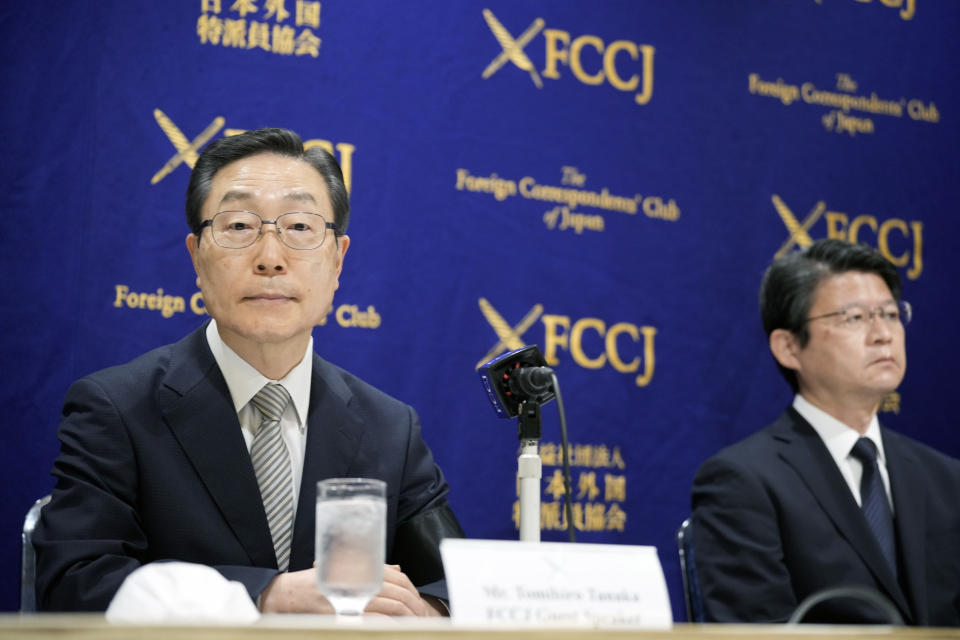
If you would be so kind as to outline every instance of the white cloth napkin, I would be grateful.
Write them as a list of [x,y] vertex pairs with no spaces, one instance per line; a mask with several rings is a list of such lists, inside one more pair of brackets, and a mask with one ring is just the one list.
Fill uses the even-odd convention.
[[183,562],[160,562],[148,564],[131,573],[124,581],[106,611],[106,619],[112,623],[129,623],[198,622],[229,624],[249,624],[257,620],[260,614],[242,583],[228,580],[211,567]]

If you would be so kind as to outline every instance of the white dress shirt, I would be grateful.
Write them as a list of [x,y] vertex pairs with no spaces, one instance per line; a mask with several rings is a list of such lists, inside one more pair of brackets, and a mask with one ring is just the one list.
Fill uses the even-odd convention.
[[[861,437],[860,433],[812,404],[798,393],[793,400],[793,408],[811,424],[826,446],[849,487],[858,505],[862,505],[860,493],[860,486],[863,470],[862,463],[850,453],[857,440]],[[877,416],[874,414],[864,435],[876,445],[878,453],[877,460],[881,476],[892,514],[894,506],[892,500],[883,444]]]
[[215,320],[211,320],[206,331],[207,342],[223,375],[230,393],[248,451],[262,420],[262,415],[250,402],[263,386],[271,382],[281,384],[290,394],[292,401],[285,409],[280,421],[281,431],[290,456],[292,477],[293,507],[296,514],[303,467],[312,369],[313,340],[311,336],[301,361],[281,380],[271,380],[265,377],[222,341]]

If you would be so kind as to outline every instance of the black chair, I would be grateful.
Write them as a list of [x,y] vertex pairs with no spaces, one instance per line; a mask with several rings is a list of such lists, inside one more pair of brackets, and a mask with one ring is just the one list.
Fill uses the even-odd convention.
[[21,584],[21,613],[32,613],[36,611],[35,581],[36,577],[36,561],[32,538],[33,532],[40,515],[42,507],[50,501],[51,495],[46,495],[35,502],[26,515],[24,522],[22,534],[22,561]]
[[687,617],[688,621],[700,623],[706,622],[706,614],[696,570],[695,557],[693,542],[693,527],[690,517],[681,524],[676,534],[682,578]]
[[871,605],[885,616],[889,625],[896,626],[903,626],[904,622],[901,615],[894,604],[885,596],[872,588],[856,585],[849,585],[824,589],[813,594],[804,599],[793,613],[787,624],[794,625],[801,623],[809,612],[817,605],[830,600],[841,599],[850,599]]

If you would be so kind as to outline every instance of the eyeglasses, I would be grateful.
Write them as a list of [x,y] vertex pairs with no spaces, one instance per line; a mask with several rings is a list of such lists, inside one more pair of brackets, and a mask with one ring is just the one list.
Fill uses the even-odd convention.
[[335,237],[339,235],[335,224],[326,221],[322,215],[308,212],[291,212],[280,215],[274,220],[265,220],[256,213],[248,211],[221,211],[214,215],[212,219],[204,221],[200,226],[197,235],[199,236],[205,227],[211,227],[213,242],[222,247],[232,249],[242,249],[253,245],[262,233],[262,225],[271,224],[276,226],[278,237],[288,247],[298,250],[311,250],[321,247],[326,237],[326,229],[333,229]]
[[902,301],[895,303],[891,303],[868,309],[860,305],[853,305],[842,310],[805,319],[807,322],[834,317],[838,318],[837,324],[852,331],[862,330],[872,325],[874,318],[879,317],[887,326],[892,326],[898,323],[904,326],[908,325],[912,318],[912,307],[908,301]]

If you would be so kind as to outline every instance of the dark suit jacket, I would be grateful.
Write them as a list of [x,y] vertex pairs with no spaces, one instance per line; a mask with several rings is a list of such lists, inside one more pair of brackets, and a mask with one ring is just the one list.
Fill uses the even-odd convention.
[[[696,566],[709,620],[739,622],[784,622],[804,598],[820,590],[839,585],[862,585],[878,590],[896,605],[908,625],[960,626],[960,462],[906,437],[881,428],[894,505],[899,564],[899,582],[882,557],[880,548],[837,466],[816,431],[791,407],[773,425],[722,451],[704,463],[695,476],[692,497]],[[850,600],[840,600],[814,608],[809,621],[867,623],[884,621],[878,611]]]
[[[243,582],[254,599],[277,573],[276,559],[254,471],[224,379],[207,344],[203,326],[177,343],[156,349],[127,364],[97,372],[74,383],[67,393],[59,433],[62,448],[52,472],[56,479],[51,502],[44,508],[33,538],[37,553],[37,599],[39,608],[50,610],[104,610],[127,574],[150,561],[177,560],[214,566],[227,578]],[[416,412],[314,354],[304,465],[290,559],[290,571],[312,567],[314,556],[314,507],[317,481],[330,477],[373,477],[387,482],[387,561],[400,564],[417,586],[443,579],[438,547],[440,538],[463,536],[446,500],[447,485],[422,438]]]

